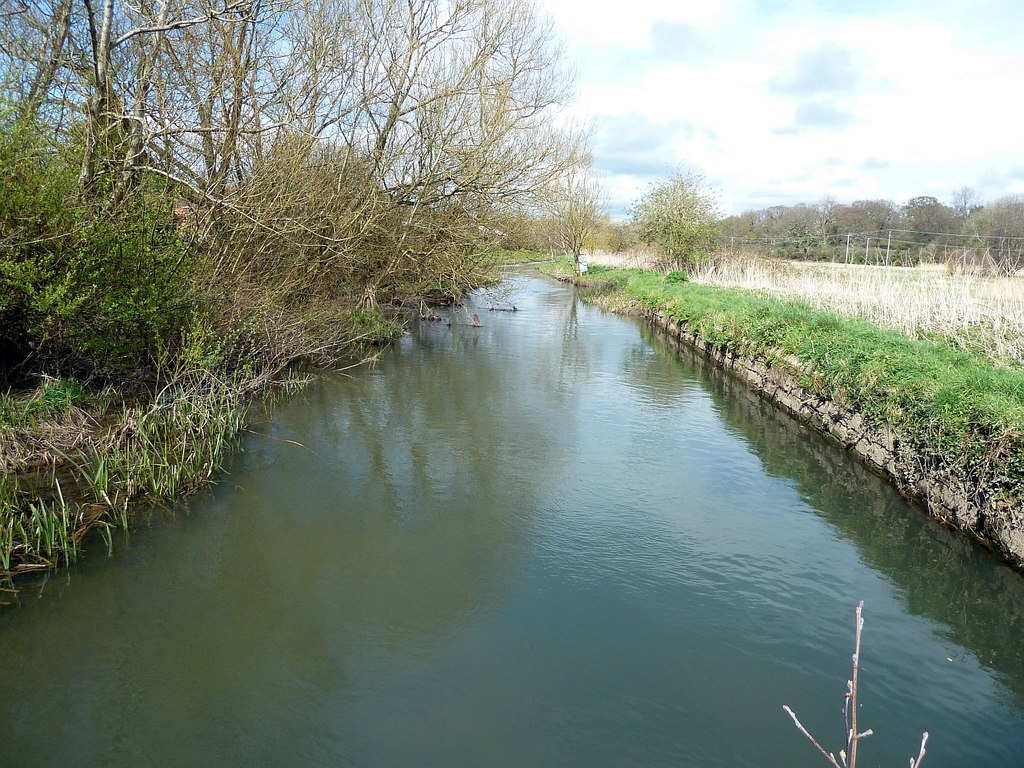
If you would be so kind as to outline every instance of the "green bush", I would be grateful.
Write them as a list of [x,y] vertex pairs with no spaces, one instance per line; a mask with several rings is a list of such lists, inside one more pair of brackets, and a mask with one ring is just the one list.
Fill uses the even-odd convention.
[[66,371],[103,377],[133,375],[152,366],[155,351],[167,336],[176,334],[185,316],[183,300],[188,251],[171,223],[170,199],[158,190],[138,189],[111,211],[77,194],[75,164],[36,139],[42,134],[32,126],[0,119],[0,164],[6,177],[0,188],[0,339],[0,369],[18,367],[30,370]]
[[668,181],[651,187],[632,207],[631,216],[639,241],[658,247],[666,257],[666,266],[675,270],[687,269],[704,262],[711,256],[717,246],[721,232],[715,195],[706,186],[700,175],[677,172]]

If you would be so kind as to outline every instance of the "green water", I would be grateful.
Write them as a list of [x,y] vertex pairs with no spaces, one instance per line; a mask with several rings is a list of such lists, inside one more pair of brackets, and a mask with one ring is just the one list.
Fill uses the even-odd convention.
[[[257,424],[221,484],[170,516],[158,514],[107,553],[97,541],[80,567],[26,584],[16,604],[0,611],[0,766],[816,766],[825,764],[781,710],[788,703],[827,747],[839,751],[856,601],[866,600],[860,723],[876,733],[862,743],[860,767],[906,765],[926,728],[931,734],[925,767],[1024,765],[1024,579],[967,543],[927,521],[842,453],[700,361],[675,352],[639,325],[578,303],[572,290],[537,278],[521,278],[445,323],[422,324],[371,368],[326,377]],[[516,303],[518,313],[486,311],[498,299]],[[474,310],[483,327],[467,325]]]

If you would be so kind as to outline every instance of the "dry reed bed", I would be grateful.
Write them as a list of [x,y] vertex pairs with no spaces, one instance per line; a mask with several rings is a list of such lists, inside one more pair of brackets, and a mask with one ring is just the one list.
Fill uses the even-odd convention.
[[994,360],[1024,365],[1024,278],[986,277],[949,273],[942,267],[906,268],[788,262],[754,257],[731,257],[717,260],[696,272],[693,282],[716,287],[738,288],[782,298],[799,299],[814,307],[834,311],[846,316],[863,318],[916,339],[938,339],[964,350],[981,353]]
[[[845,316],[863,318],[916,339],[940,340],[966,351],[981,353],[997,362],[1024,365],[1024,277],[995,277],[949,272],[943,264],[911,268],[788,261],[741,253],[721,256],[694,271],[692,282],[715,287],[742,289],[774,297],[801,300],[814,307],[834,311]],[[641,251],[618,253],[597,252],[590,254],[590,263],[619,268],[657,269],[657,257]]]
[[[1000,278],[957,271],[951,273],[945,266],[931,264],[918,267],[882,266],[791,261],[743,253],[723,255],[693,271],[692,283],[719,288],[733,288],[779,298],[798,299],[814,307],[864,319],[916,339],[938,340],[967,351],[979,352],[996,361],[1019,366],[1024,365],[1024,278]],[[596,251],[589,255],[591,263],[620,268],[658,269],[657,256],[641,251],[614,253]]]

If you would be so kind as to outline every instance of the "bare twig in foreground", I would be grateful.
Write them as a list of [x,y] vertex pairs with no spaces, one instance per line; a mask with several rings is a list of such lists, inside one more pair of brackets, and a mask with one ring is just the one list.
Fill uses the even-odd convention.
[[[857,748],[859,740],[874,733],[871,728],[859,733],[857,729],[857,699],[861,637],[864,624],[863,615],[863,600],[856,607],[855,647],[852,659],[852,676],[847,685],[844,704],[844,717],[846,724],[846,749],[840,750],[838,761],[834,753],[826,751],[802,724],[789,706],[784,705],[783,709],[792,719],[797,728],[834,768],[856,768]],[[926,752],[925,748],[929,733],[923,732],[918,756],[909,760],[910,768],[919,768]]]

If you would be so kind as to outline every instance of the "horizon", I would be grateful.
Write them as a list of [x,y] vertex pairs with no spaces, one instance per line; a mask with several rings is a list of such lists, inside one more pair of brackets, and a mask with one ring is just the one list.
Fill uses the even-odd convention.
[[718,190],[723,216],[779,205],[812,204],[828,196],[846,204],[859,200],[886,199],[900,204],[916,196],[932,196],[945,203],[962,186],[972,187],[987,204],[1007,195],[1024,194],[1024,150],[1016,127],[1024,112],[1016,99],[1024,71],[1024,51],[1015,33],[1024,23],[1024,4],[1003,0],[946,3],[938,7],[923,0],[867,0],[854,6],[834,0],[723,0],[712,5],[654,0],[634,0],[625,14],[620,5],[579,0],[541,0],[565,42],[569,61],[579,73],[579,99],[567,110],[572,118],[591,127],[594,167],[606,185],[608,213],[619,219],[646,189],[682,167],[704,175],[710,188]]

